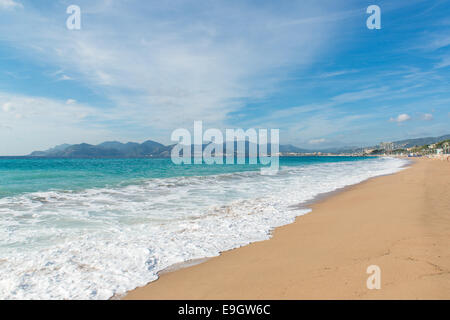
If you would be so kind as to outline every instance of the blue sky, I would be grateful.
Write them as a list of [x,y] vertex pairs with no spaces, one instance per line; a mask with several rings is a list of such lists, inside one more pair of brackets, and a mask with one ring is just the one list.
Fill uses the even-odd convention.
[[[0,0],[0,155],[19,155],[65,143],[99,143],[106,140],[133,141],[154,140],[169,144],[171,131],[178,128],[192,128],[194,120],[203,120],[205,128],[280,128],[280,141],[307,148],[323,148],[333,146],[366,146],[385,141],[450,133],[450,1],[411,0],[381,1],[261,1],[202,1],[76,0],[62,1]],[[82,30],[72,31],[66,28],[66,8],[73,3],[81,7]],[[381,30],[368,30],[366,7],[374,4],[381,7]]]

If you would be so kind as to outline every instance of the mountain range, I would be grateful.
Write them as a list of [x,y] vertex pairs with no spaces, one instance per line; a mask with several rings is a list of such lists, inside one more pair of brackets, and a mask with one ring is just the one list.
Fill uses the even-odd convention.
[[[174,145],[166,145],[150,140],[140,143],[133,142],[123,143],[116,141],[110,141],[95,145],[84,143],[71,145],[69,144],[63,144],[44,151],[35,151],[27,156],[34,157],[71,158],[141,158],[145,157],[164,158],[170,157],[171,151]],[[321,149],[312,150],[299,148],[292,145],[288,144],[279,146],[280,153],[311,153],[320,151],[326,153],[351,153],[360,151],[364,148],[358,147],[348,147]],[[393,144],[397,147],[405,148],[435,143],[443,140],[450,139],[450,134],[438,137],[431,137],[394,141]],[[249,142],[246,140],[246,150],[249,150]],[[204,144],[202,150],[207,146]],[[236,141],[235,143],[235,151],[236,149]],[[195,148],[192,145],[192,150]],[[268,148],[270,151],[270,144]]]
[[[137,158],[148,157],[163,158],[170,157],[171,149],[175,146],[173,145],[166,146],[160,143],[150,140],[148,140],[140,144],[133,142],[123,143],[115,141],[104,142],[97,145],[93,145],[85,143],[71,145],[67,144],[60,145],[44,151],[35,151],[27,156],[34,157],[70,158]],[[301,153],[310,152],[307,150],[298,148],[291,145],[280,145],[280,152],[293,153]],[[249,150],[249,144],[246,140],[246,150]],[[203,145],[202,149],[203,149],[208,145]],[[192,155],[193,153],[194,146],[192,146]],[[235,144],[235,150],[237,150],[236,143]],[[270,146],[267,147],[270,151]]]
[[149,140],[139,144],[134,142],[123,143],[115,141],[104,142],[97,145],[93,145],[85,143],[70,145],[66,144],[60,145],[45,151],[37,151],[33,152],[28,156],[35,157],[45,157],[68,158],[119,158],[123,157],[127,158],[154,157],[170,157],[170,152],[173,146],[166,146],[154,141]]

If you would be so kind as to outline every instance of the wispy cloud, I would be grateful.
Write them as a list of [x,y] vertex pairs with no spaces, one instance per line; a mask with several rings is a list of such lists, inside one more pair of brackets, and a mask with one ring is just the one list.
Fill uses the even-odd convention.
[[10,112],[12,109],[12,103],[8,102],[6,103],[4,103],[2,107],[2,110],[5,112]]
[[[283,69],[304,66],[314,61],[317,51],[327,44],[327,38],[332,36],[332,28],[318,21],[306,23],[309,32],[302,32],[306,24],[285,26],[282,30],[274,30],[270,25],[281,24],[289,10],[295,10],[304,18],[326,10],[315,4],[301,5],[294,2],[282,12],[274,13],[272,5],[267,5],[255,10],[246,3],[230,6],[223,3],[199,2],[194,5],[180,2],[174,11],[166,11],[165,4],[152,3],[150,7],[142,8],[142,2],[132,1],[126,4],[107,2],[99,13],[88,1],[81,4],[82,13],[96,11],[95,20],[83,15],[83,29],[78,32],[69,32],[37,12],[27,12],[29,26],[26,31],[17,23],[10,27],[16,30],[8,36],[8,40],[32,50],[41,60],[50,61],[60,68],[77,75],[76,80],[93,87],[102,87],[105,94],[130,119],[160,128],[175,127],[200,119],[214,123],[222,123],[228,119],[227,114],[240,108],[249,100],[261,98],[270,94],[285,77]],[[57,76],[59,80],[73,80],[65,73]],[[165,13],[165,18],[160,17],[161,11]]]
[[450,46],[450,36],[446,34],[440,34],[436,35],[433,35],[432,38],[427,44],[425,48],[432,50],[435,50],[440,49],[445,47]]
[[95,123],[95,121],[86,121],[86,119],[94,120],[103,118],[103,115],[95,108],[74,102],[68,104],[64,101],[60,101],[46,98],[25,96],[0,92],[0,117],[3,126],[8,128],[8,132],[3,132],[0,136],[0,143],[3,155],[22,155],[38,148],[47,148],[60,143],[62,141],[73,143],[80,143],[80,132],[84,132],[95,141],[101,141],[109,136],[110,132],[102,126]]
[[23,5],[20,3],[13,0],[0,0],[0,9],[8,9],[23,8]]
[[345,103],[352,102],[369,99],[380,96],[384,94],[388,91],[388,87],[384,86],[383,87],[377,88],[373,88],[362,90],[349,92],[341,94],[338,95],[332,98],[332,100],[338,103]]
[[435,68],[439,69],[441,68],[445,68],[449,66],[450,66],[450,54],[447,56],[445,56],[440,59],[440,62],[435,65]]
[[308,142],[310,144],[321,144],[327,141],[325,140],[327,139],[321,138],[319,139],[313,139]]
[[351,70],[342,70],[331,72],[324,73],[319,76],[321,78],[328,78],[337,77],[339,76],[351,74],[359,72],[359,70],[353,69]]
[[63,75],[58,79],[59,81],[63,81],[74,80],[69,76],[64,74],[65,75]]
[[433,115],[429,113],[426,113],[422,115],[421,118],[421,119],[425,121],[429,121],[433,119]]

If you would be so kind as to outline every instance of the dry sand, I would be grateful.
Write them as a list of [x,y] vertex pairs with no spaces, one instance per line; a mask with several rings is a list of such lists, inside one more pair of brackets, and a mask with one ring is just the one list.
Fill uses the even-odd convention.
[[[418,161],[411,167],[397,174],[375,178],[332,195],[312,205],[313,212],[297,218],[295,223],[276,229],[271,239],[226,252],[201,264],[161,275],[160,279],[128,293],[124,299],[450,299],[450,163],[423,159]],[[366,286],[367,275],[366,270],[369,265],[378,265],[381,269],[381,290],[369,290]]]

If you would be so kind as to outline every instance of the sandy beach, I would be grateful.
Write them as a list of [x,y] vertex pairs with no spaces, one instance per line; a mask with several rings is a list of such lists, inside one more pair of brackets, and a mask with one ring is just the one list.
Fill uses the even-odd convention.
[[[311,205],[312,212],[296,219],[295,223],[275,229],[271,239],[226,252],[203,263],[160,275],[160,279],[128,293],[124,299],[450,299],[450,162],[434,160],[419,159],[410,167],[396,174],[374,178],[326,197]],[[369,265],[378,265],[381,270],[381,290],[369,290],[365,284],[369,275],[366,271]]]

